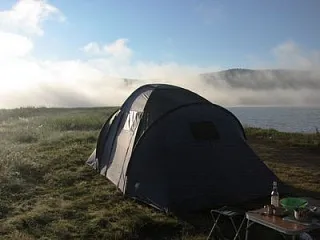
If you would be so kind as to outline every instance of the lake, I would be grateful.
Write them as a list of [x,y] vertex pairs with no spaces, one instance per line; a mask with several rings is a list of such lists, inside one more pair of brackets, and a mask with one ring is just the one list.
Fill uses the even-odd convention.
[[280,131],[289,132],[316,132],[316,128],[320,129],[320,108],[296,107],[229,107],[228,110],[229,110],[238,117],[241,122],[244,126],[250,126],[264,128],[272,128],[276,129]]

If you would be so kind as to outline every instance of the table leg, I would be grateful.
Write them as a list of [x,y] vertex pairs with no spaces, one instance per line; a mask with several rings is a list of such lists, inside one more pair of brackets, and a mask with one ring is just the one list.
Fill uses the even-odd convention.
[[247,223],[245,236],[245,240],[249,240],[248,239],[249,232],[250,222],[248,218]]

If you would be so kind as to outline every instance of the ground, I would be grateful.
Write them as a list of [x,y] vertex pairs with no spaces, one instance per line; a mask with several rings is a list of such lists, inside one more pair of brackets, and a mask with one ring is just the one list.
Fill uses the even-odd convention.
[[[115,108],[65,109],[43,108],[22,108],[10,110],[0,110],[0,239],[18,239],[22,240],[37,239],[186,239],[190,240],[205,239],[210,229],[211,220],[208,215],[193,217],[193,222],[174,216],[168,216],[149,207],[135,202],[125,197],[111,184],[103,177],[84,164],[94,148],[102,125]],[[313,134],[301,134],[281,133],[274,130],[265,130],[253,128],[246,128],[249,143],[261,158],[278,176],[282,180],[295,188],[296,193],[320,198],[320,136],[318,132]]]

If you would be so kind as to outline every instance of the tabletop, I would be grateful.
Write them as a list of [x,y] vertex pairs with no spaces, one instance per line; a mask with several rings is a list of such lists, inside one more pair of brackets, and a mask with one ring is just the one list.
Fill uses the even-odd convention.
[[278,216],[264,214],[265,210],[266,209],[262,208],[256,210],[247,212],[246,214],[246,218],[250,221],[252,221],[273,229],[285,234],[290,235],[295,235],[299,234],[303,232],[307,232],[315,229],[320,228],[320,225],[310,223],[312,224],[299,223],[283,220],[283,218]]

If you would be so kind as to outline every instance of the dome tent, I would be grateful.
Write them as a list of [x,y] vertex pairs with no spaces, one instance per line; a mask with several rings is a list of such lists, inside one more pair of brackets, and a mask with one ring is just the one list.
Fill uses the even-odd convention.
[[164,84],[147,84],[136,89],[126,100],[120,108],[106,122],[100,132],[97,143],[96,148],[86,162],[118,187],[125,195],[137,199],[161,210],[170,211],[186,211],[199,210],[221,205],[237,204],[269,196],[273,180],[279,181],[273,173],[259,158],[250,147],[247,142],[244,130],[239,120],[228,110],[210,102],[192,91],[176,86]]

